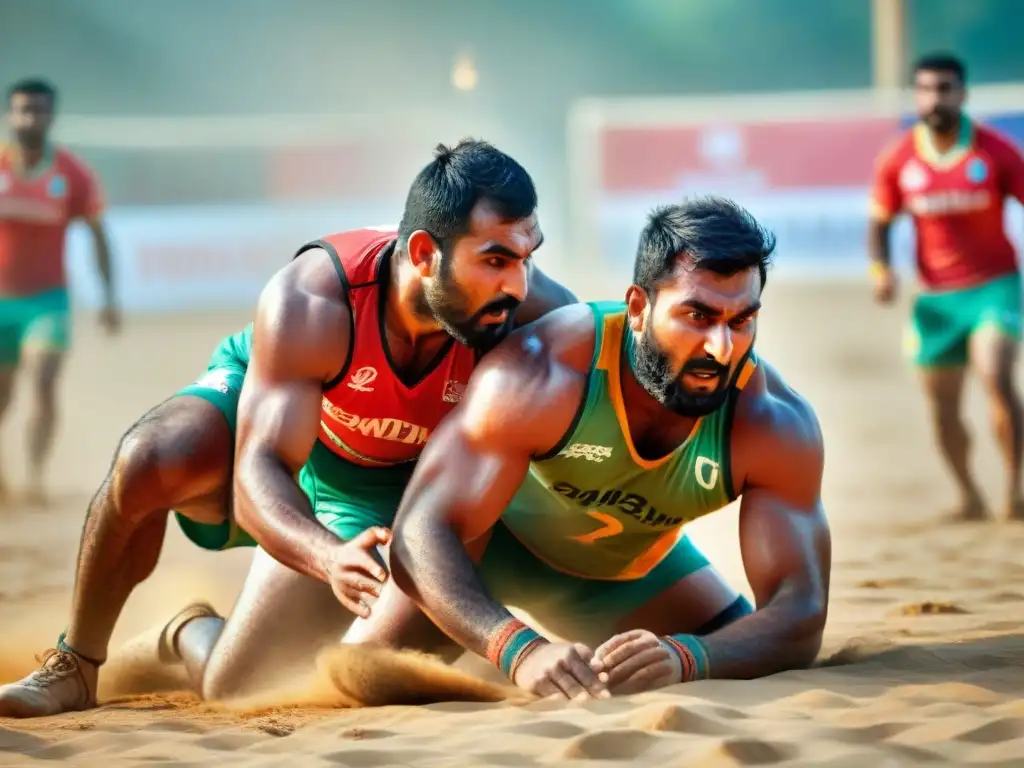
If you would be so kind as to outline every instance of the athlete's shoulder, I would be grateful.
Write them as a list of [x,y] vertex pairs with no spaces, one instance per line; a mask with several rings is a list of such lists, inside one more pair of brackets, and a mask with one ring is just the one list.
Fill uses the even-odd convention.
[[886,144],[876,157],[875,165],[876,173],[892,169],[905,161],[914,155],[914,132],[912,128],[905,130]]
[[820,471],[824,455],[823,435],[818,417],[811,403],[786,381],[778,369],[763,359],[759,359],[757,368],[737,400],[732,433],[733,453],[740,453],[747,478],[771,477],[774,472],[800,465],[811,471]]
[[589,372],[594,354],[598,325],[601,321],[601,314],[598,308],[591,304],[571,304],[552,311],[531,323],[518,328],[484,357],[483,363],[512,367],[519,371],[547,369],[555,366],[582,373]]
[[81,157],[67,148],[62,146],[55,146],[53,149],[53,164],[56,171],[66,174],[71,174],[93,180],[96,175],[90,164]]
[[975,144],[977,148],[990,154],[998,160],[1002,160],[1008,156],[1013,157],[1019,157],[1021,153],[1019,147],[1005,134],[990,126],[974,123]]

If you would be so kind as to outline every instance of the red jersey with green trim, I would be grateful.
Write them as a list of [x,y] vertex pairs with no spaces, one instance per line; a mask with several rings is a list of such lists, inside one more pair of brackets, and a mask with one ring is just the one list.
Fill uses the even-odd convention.
[[926,126],[918,124],[881,155],[877,163],[872,198],[872,216],[887,221],[901,212],[908,212],[914,221],[916,233],[916,262],[921,281],[930,290],[968,287],[1017,271],[1018,267],[1014,248],[1005,231],[1004,212],[1006,198],[1013,196],[1024,203],[1024,158],[1011,142],[993,130],[964,119],[957,144],[945,153],[937,151]]
[[25,296],[65,287],[64,254],[66,229],[74,219],[96,217],[103,211],[104,201],[98,180],[85,163],[66,150],[59,148],[49,148],[46,156],[37,167],[26,173],[20,168],[17,151],[10,145],[0,146],[0,296]]
[[398,465],[416,460],[431,433],[460,400],[477,360],[477,352],[449,338],[417,380],[408,380],[399,375],[391,364],[384,331],[384,312],[390,271],[389,266],[397,236],[397,232],[365,229],[331,235],[302,247],[300,252],[319,247],[328,252],[337,269],[354,318],[349,357],[337,378],[325,386],[321,407],[320,441],[342,459],[365,466]]

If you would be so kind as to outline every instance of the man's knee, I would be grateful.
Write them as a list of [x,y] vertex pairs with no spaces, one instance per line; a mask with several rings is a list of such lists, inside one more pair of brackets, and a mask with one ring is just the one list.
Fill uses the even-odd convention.
[[203,413],[189,413],[177,404],[172,407],[164,407],[175,401],[169,401],[141,419],[122,436],[115,455],[108,480],[110,492],[120,514],[147,513],[156,509],[166,510],[188,498],[187,488],[191,480],[211,470],[211,455],[223,459],[225,474],[230,468],[230,450],[210,450],[213,425],[207,424]]

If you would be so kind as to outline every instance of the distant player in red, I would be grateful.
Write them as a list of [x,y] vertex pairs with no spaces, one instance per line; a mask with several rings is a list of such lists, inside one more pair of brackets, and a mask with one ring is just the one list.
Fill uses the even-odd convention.
[[962,503],[953,516],[970,521],[989,517],[982,496],[968,466],[968,436],[960,416],[960,400],[967,364],[977,373],[988,393],[995,430],[1008,475],[1004,498],[1007,517],[1024,520],[1024,502],[1021,491],[1022,437],[1024,430],[1020,397],[1012,378],[1021,334],[1021,279],[1015,251],[1004,228],[1004,206],[1008,196],[1024,202],[1024,157],[1006,138],[966,117],[962,112],[965,95],[965,67],[955,56],[939,55],[922,58],[914,68],[915,101],[920,121],[878,159],[873,192],[870,243],[875,296],[880,303],[890,303],[895,295],[895,278],[891,268],[889,231],[893,217],[904,211],[912,216],[916,231],[916,263],[922,291],[915,297],[908,334],[908,352],[919,369],[931,406],[939,444],[959,488]]
[[69,340],[69,305],[64,264],[65,233],[72,220],[83,219],[93,234],[98,265],[104,284],[106,301],[100,320],[109,331],[117,328],[118,318],[114,308],[108,245],[101,218],[103,199],[97,179],[86,165],[67,150],[53,146],[48,140],[56,99],[54,87],[40,80],[23,80],[8,89],[9,121],[13,142],[0,145],[0,418],[8,405],[16,372],[22,364],[30,374],[35,398],[28,439],[29,476],[27,494],[29,501],[41,502],[43,495],[42,473],[54,434],[56,385]]

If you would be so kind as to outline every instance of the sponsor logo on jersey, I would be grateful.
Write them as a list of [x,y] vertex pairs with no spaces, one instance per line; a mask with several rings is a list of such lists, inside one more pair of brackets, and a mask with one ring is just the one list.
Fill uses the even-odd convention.
[[557,455],[567,458],[582,458],[588,461],[599,463],[612,456],[612,448],[604,446],[575,443],[567,446]]
[[951,214],[976,212],[988,209],[992,204],[993,200],[988,190],[981,190],[947,191],[916,195],[909,198],[907,208],[912,214],[920,216],[934,216]]
[[373,392],[373,387],[367,386],[375,381],[378,374],[376,369],[370,366],[363,366],[353,373],[347,383],[348,387],[354,390],[362,392]]
[[218,391],[224,394],[228,394],[232,390],[230,379],[230,372],[225,369],[214,369],[206,373],[194,382],[192,386],[202,388]]
[[323,411],[342,427],[370,438],[413,445],[424,445],[431,433],[427,428],[399,419],[387,417],[367,417],[347,412],[331,403],[325,396],[322,401]]
[[452,380],[448,380],[446,384],[442,399],[446,403],[460,403],[464,394],[466,385],[464,383]]
[[980,184],[986,181],[988,177],[988,169],[987,165],[983,159],[979,157],[972,157],[966,164],[965,172],[967,180],[975,184]]
[[902,190],[906,192],[914,192],[923,188],[928,183],[928,172],[917,160],[910,160],[904,165],[899,177],[899,185]]
[[47,194],[53,198],[61,198],[66,196],[67,192],[67,182],[64,176],[55,173],[49,180],[47,184]]
[[551,490],[583,507],[588,508],[592,517],[594,510],[602,507],[616,510],[629,516],[648,526],[673,528],[680,525],[685,521],[684,517],[667,515],[659,512],[644,496],[615,488],[605,489],[581,489],[568,482],[560,481],[551,485]]

